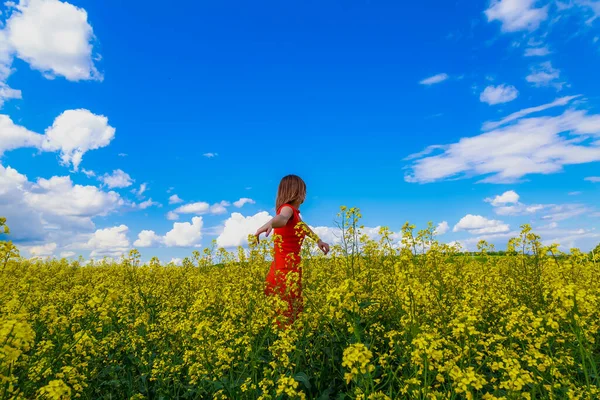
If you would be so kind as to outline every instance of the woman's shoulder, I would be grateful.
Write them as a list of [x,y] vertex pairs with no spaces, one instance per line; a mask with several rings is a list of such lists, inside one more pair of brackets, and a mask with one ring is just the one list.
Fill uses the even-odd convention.
[[290,208],[295,214],[300,212],[299,211],[299,210],[292,205],[288,203],[285,203],[281,205],[277,211],[278,215],[285,207]]

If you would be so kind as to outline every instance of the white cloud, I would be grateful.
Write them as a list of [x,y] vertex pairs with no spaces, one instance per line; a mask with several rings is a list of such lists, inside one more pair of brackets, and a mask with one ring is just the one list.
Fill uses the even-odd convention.
[[31,255],[37,257],[43,257],[52,256],[56,250],[57,248],[57,244],[55,243],[45,243],[47,244],[36,246],[34,246],[28,247],[28,250]]
[[255,233],[257,229],[269,221],[272,217],[268,212],[264,211],[251,216],[244,217],[242,214],[235,212],[225,221],[223,232],[218,236],[217,241],[218,246],[227,248],[241,246],[247,244],[247,236]]
[[472,234],[501,233],[508,232],[510,228],[509,225],[497,220],[491,220],[479,215],[474,215],[468,214],[460,220],[453,228],[453,232],[456,232],[465,230]]
[[81,172],[87,176],[89,178],[94,177],[96,176],[95,172],[91,170],[87,170],[82,168]]
[[334,227],[319,226],[315,227],[310,228],[318,235],[320,239],[329,244],[338,244],[342,242],[342,232],[340,228]]
[[112,174],[105,174],[99,179],[109,188],[123,188],[131,186],[133,183],[133,181],[129,175],[123,171],[119,169],[112,171]]
[[510,206],[498,206],[494,208],[494,212],[499,215],[508,216],[524,215],[533,214],[544,209],[548,207],[549,205],[540,204],[528,205],[521,203],[517,203]]
[[0,109],[2,108],[5,102],[5,101],[13,99],[22,99],[22,94],[21,90],[14,89],[10,87],[6,84],[4,82],[0,81]]
[[211,205],[205,202],[199,202],[189,203],[181,206],[172,211],[167,214],[168,219],[173,220],[178,219],[178,214],[192,214],[201,215],[209,213],[213,215],[220,215],[227,212],[226,208],[232,204],[227,201],[223,201]]
[[23,148],[35,148],[45,151],[60,151],[62,164],[67,165],[72,164],[76,171],[84,154],[88,151],[107,146],[114,137],[115,129],[109,125],[106,117],[96,115],[87,110],[80,109],[78,110],[67,110],[55,119],[53,125],[46,129],[45,135],[38,134],[15,124],[7,115],[0,115],[0,156],[7,151]]
[[170,262],[171,263],[175,265],[182,265],[183,260],[180,258],[172,258]]
[[442,235],[448,232],[450,228],[446,220],[437,225],[437,227],[434,232],[435,235]]
[[225,201],[221,201],[220,203],[213,204],[210,208],[210,213],[214,215],[220,215],[226,213],[227,211],[226,207],[230,206],[231,205],[229,202]]
[[525,116],[552,108],[560,106],[565,106],[573,100],[581,96],[579,94],[574,96],[566,96],[559,98],[555,99],[553,102],[539,106],[527,108],[513,113],[499,121],[489,121],[483,124],[483,131],[491,130],[508,123],[519,119]]
[[500,21],[502,25],[502,31],[507,32],[514,32],[524,30],[532,31],[538,28],[541,22],[545,20],[548,16],[548,6],[536,8],[536,0],[493,0],[489,7],[485,12],[488,22],[495,21]]
[[32,132],[23,127],[14,124],[10,117],[6,115],[0,115],[0,156],[2,156],[4,152],[24,147],[31,147],[38,148],[42,145],[43,135]]
[[138,239],[134,243],[134,247],[151,247],[159,244],[163,242],[163,238],[157,235],[154,231],[150,230],[142,230],[138,235]]
[[114,227],[96,230],[87,243],[87,248],[91,250],[90,257],[102,256],[110,256],[117,257],[127,252],[130,247],[130,243],[127,237],[128,227],[124,225]]
[[255,202],[253,199],[247,198],[241,198],[237,201],[236,201],[233,203],[235,207],[240,208],[244,206],[246,204],[255,204]]
[[207,158],[213,158],[219,155],[217,154],[219,153],[212,153],[208,152],[210,153],[204,153],[203,156]]
[[138,239],[134,242],[134,246],[139,247],[153,247],[161,245],[169,247],[200,247],[202,236],[203,221],[202,217],[193,217],[191,222],[185,222],[181,223],[177,222],[173,224],[173,228],[163,236],[157,235],[153,230],[142,230],[138,235]]
[[511,190],[507,191],[500,195],[498,195],[493,198],[486,198],[485,201],[490,203],[494,206],[497,206],[507,204],[518,203],[519,199],[519,196],[515,191]]
[[116,192],[104,192],[94,186],[74,185],[69,176],[60,177],[56,176],[49,179],[38,178],[36,183],[23,193],[26,203],[33,208],[43,213],[45,220],[56,219],[55,217],[63,217],[84,226],[93,226],[91,218],[95,216],[104,216],[120,207],[125,203]]
[[442,73],[435,75],[422,80],[419,83],[423,85],[430,85],[440,83],[448,79],[450,77],[445,73]]
[[543,46],[545,47],[534,47],[526,48],[525,53],[525,57],[543,56],[550,54],[550,51],[547,46]]
[[85,109],[79,109],[77,110],[68,110],[64,112],[56,118],[52,126],[46,130],[44,141],[42,145],[43,150],[50,151],[60,151],[62,164],[67,165],[72,164],[76,172],[83,156],[87,151],[101,148],[106,146],[113,140],[115,133],[115,129],[108,125],[108,119],[104,116],[96,115]]
[[513,191],[508,191],[494,198],[486,198],[485,201],[492,204],[495,213],[499,215],[510,216],[529,215],[544,212],[545,214],[542,219],[554,221],[559,221],[578,216],[590,211],[589,208],[581,204],[525,204],[519,201],[519,195]]
[[564,82],[559,82],[558,80],[560,76],[560,70],[553,68],[549,60],[531,68],[531,73],[526,77],[526,81],[538,87],[543,86],[553,86],[559,90],[563,88]]
[[107,215],[117,210],[126,203],[116,192],[106,192],[94,186],[75,185],[68,176],[60,177],[56,176],[49,179],[40,178],[33,182],[29,181],[27,177],[10,167],[5,167],[0,164],[0,215],[7,217],[11,231],[11,237],[21,245],[42,243],[57,243],[59,248],[66,244],[72,243],[83,234],[91,232],[95,229],[94,218]]
[[210,205],[205,202],[194,202],[196,203],[191,203],[181,206],[174,210],[174,213],[179,214],[202,214],[207,213],[210,209]]
[[76,254],[75,252],[71,251],[64,251],[60,253],[60,257],[63,258],[70,258],[75,256]]
[[568,195],[573,196],[579,195],[583,193],[580,191],[571,191],[573,192],[568,192]]
[[4,30],[9,51],[28,63],[32,68],[41,71],[47,77],[62,76],[71,81],[90,80],[101,80],[102,76],[94,66],[91,42],[94,38],[93,31],[87,20],[87,14],[85,10],[68,3],[55,0],[29,0],[20,2],[7,21]]
[[203,217],[192,217],[192,223],[187,222],[179,223],[178,222],[174,223],[172,230],[165,235],[164,240],[165,245],[169,247],[199,247],[202,237]]
[[130,191],[138,197],[143,197],[143,195],[147,189],[147,183],[142,183],[138,189],[132,189],[132,191]]
[[545,207],[548,211],[545,211],[549,214],[544,215],[541,219],[552,221],[561,221],[566,220],[571,218],[589,213],[592,211],[587,206],[580,204],[572,204],[552,205],[552,204]]
[[548,174],[560,172],[564,165],[583,164],[600,160],[600,114],[588,115],[585,111],[567,110],[563,114],[553,117],[542,117],[521,119],[517,123],[468,138],[462,138],[457,143],[435,147],[442,150],[441,154],[431,155],[427,152],[421,152],[426,156],[410,157],[413,161],[409,167],[410,171],[405,177],[405,181],[424,183],[453,178],[482,175],[487,176],[480,182],[497,183],[507,183],[516,182],[521,178],[530,174]]
[[596,176],[592,176],[584,178],[584,180],[595,183],[600,182],[600,177]]
[[138,206],[139,208],[143,210],[148,208],[152,206],[155,206],[162,207],[161,203],[155,202],[150,198],[148,200],[141,202]]
[[492,105],[504,103],[509,102],[517,98],[519,93],[517,89],[514,86],[501,84],[502,85],[495,86],[491,85],[486,87],[480,95],[480,101]]
[[556,224],[552,223],[545,227],[541,227],[535,233],[541,234],[543,245],[559,244],[559,248],[564,251],[568,251],[572,248],[579,248],[585,251],[589,251],[597,245],[600,237],[600,234],[593,229],[556,229]]
[[175,194],[169,197],[169,204],[178,204],[183,202],[183,200],[176,194]]

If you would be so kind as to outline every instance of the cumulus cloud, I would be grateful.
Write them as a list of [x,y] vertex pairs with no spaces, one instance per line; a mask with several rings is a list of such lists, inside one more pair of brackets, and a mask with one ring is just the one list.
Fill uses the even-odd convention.
[[442,235],[448,232],[450,228],[447,221],[442,221],[444,222],[439,223],[436,228],[434,232],[435,235]]
[[115,134],[115,129],[108,124],[108,120],[105,116],[96,115],[84,109],[67,110],[55,119],[52,126],[47,128],[44,135],[35,133],[15,124],[7,115],[0,115],[0,156],[7,151],[23,148],[36,148],[42,151],[60,152],[61,161],[62,165],[73,165],[75,171],[77,171],[83,156],[88,151],[105,147],[111,142]]
[[90,80],[101,80],[102,76],[95,67],[92,42],[94,38],[92,26],[88,23],[87,12],[83,9],[68,3],[55,0],[23,0],[16,7],[6,22],[4,31],[7,48],[19,58],[27,62],[32,68],[40,71],[47,77],[62,76],[71,81]]
[[191,222],[174,223],[172,229],[163,236],[157,235],[153,230],[143,230],[138,235],[138,239],[134,242],[134,246],[139,247],[152,247],[162,245],[169,247],[199,247],[201,242],[202,236],[203,221],[202,217],[193,217]]
[[104,216],[113,211],[120,206],[124,205],[124,200],[115,192],[104,192],[94,186],[74,185],[69,176],[60,177],[56,176],[49,179],[38,178],[37,182],[29,187],[23,194],[27,204],[43,213],[47,220],[56,216],[70,219],[74,221],[79,220],[82,225],[91,225],[91,218],[95,216]]
[[224,214],[227,212],[227,208],[232,204],[227,201],[222,201],[211,205],[206,202],[199,202],[189,203],[181,206],[172,211],[167,214],[167,218],[171,220],[175,220],[179,218],[179,214],[192,214],[201,215],[205,214],[218,215]]
[[152,200],[152,198],[149,198],[149,199],[142,202],[138,204],[138,208],[142,209],[143,210],[153,206],[162,207],[162,204],[159,203]]
[[600,177],[596,176],[592,176],[584,178],[585,181],[587,181],[595,183],[600,182]]
[[340,228],[334,227],[319,226],[313,227],[311,225],[311,229],[318,235],[320,239],[327,243],[332,244],[338,244],[342,242],[342,232]]
[[268,212],[264,211],[251,216],[243,216],[242,214],[235,212],[225,221],[223,232],[217,237],[217,245],[220,247],[228,248],[240,246],[247,244],[247,236],[255,233],[258,228],[268,222],[272,217]]
[[468,214],[460,220],[453,228],[453,232],[466,231],[472,234],[501,233],[510,231],[509,225],[504,223],[501,221],[488,219],[479,215]]
[[16,99],[22,99],[22,94],[21,90],[14,89],[10,87],[5,83],[0,81],[0,109],[2,108],[4,104],[7,100]]
[[94,186],[80,185],[74,184],[69,176],[56,176],[48,179],[38,178],[35,182],[29,181],[27,177],[10,167],[5,167],[0,164],[0,208],[2,216],[6,216],[12,230],[11,237],[17,242],[26,244],[30,243],[34,244],[42,242],[50,243],[54,242],[59,246],[72,242],[74,237],[84,233],[91,232],[95,229],[94,218],[108,215],[125,205],[125,201],[116,193],[111,191],[106,192]]
[[498,104],[505,103],[515,100],[518,96],[519,92],[514,86],[501,84],[502,85],[495,86],[491,85],[486,87],[480,95],[480,101],[492,105]]
[[493,198],[487,198],[483,201],[490,203],[494,208],[494,212],[499,215],[508,216],[515,216],[530,215],[538,213],[543,213],[542,219],[553,221],[560,221],[568,219],[588,213],[592,211],[590,208],[582,204],[526,204],[519,201],[520,196],[515,192],[511,190],[504,193]]
[[247,198],[241,198],[237,201],[236,201],[233,203],[235,207],[240,208],[244,206],[246,204],[255,204],[255,202],[253,199]]
[[[550,174],[562,171],[564,165],[583,164],[600,160],[600,114],[590,115],[580,110],[567,110],[560,115],[551,117],[532,117],[519,120],[514,124],[492,130],[473,137],[460,139],[457,143],[443,146],[429,146],[435,148],[407,158],[414,161],[407,168],[411,171],[405,175],[405,180],[409,182],[427,183],[447,179],[482,175],[487,176],[480,182],[495,183],[507,183],[516,182],[523,177],[530,174]],[[436,149],[440,154],[430,155]]]
[[114,227],[96,230],[87,243],[87,248],[91,250],[90,257],[107,256],[117,257],[122,255],[130,249],[130,243],[127,237],[127,233],[129,229],[126,225],[122,225]]
[[166,215],[167,219],[172,221],[173,220],[177,220],[179,219],[179,215],[176,213],[172,211],[169,211]]
[[210,208],[210,213],[214,215],[218,215],[225,214],[227,211],[226,207],[227,207],[231,205],[229,202],[225,201],[221,201],[220,203],[213,204]]
[[43,135],[32,132],[21,126],[16,125],[8,115],[0,115],[0,157],[6,152],[12,150],[25,147],[40,148],[43,141]]
[[196,203],[191,203],[181,206],[174,210],[174,213],[179,214],[202,214],[207,213],[210,209],[210,205],[205,202],[194,202]]
[[36,246],[32,246],[27,248],[31,256],[38,257],[49,257],[53,256],[54,252],[56,251],[57,245],[56,243],[47,243],[42,245]]
[[526,205],[518,201],[520,197],[515,191],[511,190],[503,193],[492,198],[487,198],[483,201],[490,203],[494,208],[494,212],[499,215],[512,216],[530,214],[532,214],[546,207],[543,205]]
[[138,239],[134,242],[134,246],[139,247],[150,247],[154,246],[163,242],[163,238],[157,235],[154,231],[150,230],[142,230],[138,235]]
[[173,225],[173,229],[165,234],[164,241],[165,245],[169,247],[199,247],[202,237],[203,217],[193,217],[192,222],[174,223]]
[[494,206],[498,206],[507,204],[518,203],[520,197],[515,191],[511,190],[503,193],[503,194],[495,196],[494,198],[486,198],[485,201],[490,203]]
[[96,175],[96,173],[95,172],[91,170],[87,170],[82,168],[81,172],[89,178],[95,177]]
[[129,175],[123,171],[119,169],[112,171],[112,174],[106,174],[99,178],[108,188],[123,188],[131,186],[133,183],[133,181]]
[[0,109],[6,100],[23,98],[20,90],[9,87],[6,82],[10,75],[14,72],[13,63],[15,57],[22,59],[33,69],[39,70],[46,78],[51,79],[60,76],[72,81],[89,80],[102,80],[102,75],[95,67],[93,59],[100,57],[93,54],[93,30],[87,20],[87,13],[82,9],[58,0],[21,0],[19,4],[6,1],[5,22],[0,21]]
[[443,82],[449,78],[448,74],[444,73],[440,73],[440,74],[435,75],[424,79],[419,82],[420,84],[425,85],[431,85]]
[[178,204],[183,202],[183,200],[176,194],[175,194],[169,197],[169,204]]
[[78,109],[76,110],[68,110],[64,112],[56,118],[52,126],[46,130],[42,149],[46,151],[60,151],[62,165],[67,165],[71,164],[76,172],[83,156],[88,151],[105,147],[111,142],[115,135],[115,129],[108,124],[108,119],[104,116],[96,115],[85,109]]
[[536,7],[536,0],[493,0],[485,13],[489,22],[496,21],[500,21],[502,31],[507,32],[513,32],[525,30],[532,31],[538,28],[540,24],[548,17],[548,6]]

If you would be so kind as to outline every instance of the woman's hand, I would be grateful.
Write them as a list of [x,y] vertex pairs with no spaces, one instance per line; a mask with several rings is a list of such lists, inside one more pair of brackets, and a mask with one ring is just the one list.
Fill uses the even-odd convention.
[[329,244],[326,243],[321,240],[320,239],[317,243],[317,245],[322,252],[323,250],[323,252],[326,256],[330,250],[330,248]]
[[258,244],[260,241],[260,237],[259,239],[260,234],[265,233],[267,234],[264,236],[268,237],[272,230],[273,229],[272,222],[270,221],[257,230],[255,234],[257,241]]

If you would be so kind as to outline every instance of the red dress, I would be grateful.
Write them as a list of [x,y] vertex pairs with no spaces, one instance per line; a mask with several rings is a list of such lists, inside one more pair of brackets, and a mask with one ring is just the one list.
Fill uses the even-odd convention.
[[[293,209],[293,214],[284,227],[274,229],[275,239],[275,246],[274,259],[266,278],[266,283],[265,294],[269,295],[278,294],[282,299],[288,303],[288,308],[283,313],[287,318],[289,323],[293,322],[299,313],[303,310],[302,287],[302,270],[300,266],[301,257],[300,252],[304,238],[306,234],[299,224],[301,221],[298,209],[289,204],[283,204],[277,210],[277,216],[285,205]],[[290,272],[295,272],[299,275],[289,285],[286,279]]]

